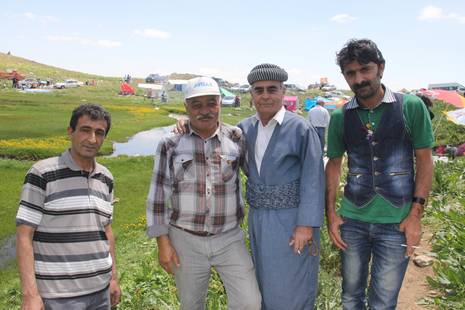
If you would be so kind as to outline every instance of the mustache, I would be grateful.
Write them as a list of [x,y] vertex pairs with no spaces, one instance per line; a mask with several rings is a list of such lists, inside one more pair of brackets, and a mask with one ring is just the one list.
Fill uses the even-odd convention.
[[369,86],[370,84],[370,82],[366,81],[364,81],[358,84],[354,84],[353,86],[354,90],[357,90],[366,86]]
[[214,118],[214,115],[210,113],[206,114],[196,116],[196,120],[209,120]]

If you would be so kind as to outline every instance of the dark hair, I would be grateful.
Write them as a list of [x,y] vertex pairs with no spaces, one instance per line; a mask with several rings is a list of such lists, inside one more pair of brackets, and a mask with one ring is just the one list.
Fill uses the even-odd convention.
[[433,103],[431,99],[426,95],[425,94],[417,93],[416,95],[419,97],[428,108],[432,108],[433,107]]
[[368,39],[350,39],[344,46],[336,55],[336,61],[342,71],[344,66],[349,63],[355,60],[362,64],[368,64],[369,62],[373,62],[377,64],[384,64],[385,60],[382,55],[376,44],[372,41]]
[[83,104],[79,106],[73,110],[69,125],[74,131],[79,120],[82,116],[87,115],[92,120],[105,120],[107,123],[107,127],[105,131],[105,136],[107,135],[110,129],[111,125],[111,116],[109,112],[105,110],[101,105],[95,104],[90,103],[88,104]]

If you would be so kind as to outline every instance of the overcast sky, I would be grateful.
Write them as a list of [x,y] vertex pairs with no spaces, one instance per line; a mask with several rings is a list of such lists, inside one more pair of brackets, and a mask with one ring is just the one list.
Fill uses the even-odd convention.
[[2,19],[0,51],[62,68],[109,76],[122,76],[128,73],[137,77],[144,77],[151,73],[169,74],[173,72],[211,75],[224,78],[231,82],[245,83],[247,74],[253,66],[263,62],[276,63],[289,72],[289,82],[306,86],[324,76],[340,88],[348,88],[335,62],[335,53],[351,38],[370,38],[377,43],[387,62],[383,82],[394,90],[425,87],[430,83],[453,82],[465,83],[465,0],[446,1],[393,0],[389,1],[350,0],[320,1],[176,1],[117,1],[47,1],[12,0],[3,2],[0,15]]

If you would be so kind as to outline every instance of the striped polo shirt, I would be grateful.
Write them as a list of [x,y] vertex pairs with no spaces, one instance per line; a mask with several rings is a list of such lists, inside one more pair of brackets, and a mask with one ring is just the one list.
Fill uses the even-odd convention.
[[37,162],[27,173],[22,190],[21,199],[16,219],[16,225],[24,224],[35,228],[33,239],[33,247],[35,267],[35,274],[40,295],[45,298],[57,298],[81,296],[102,290],[108,285],[111,278],[112,259],[109,250],[109,245],[105,232],[105,226],[111,223],[112,219],[113,178],[111,173],[102,165],[95,163],[95,170],[90,173],[83,171],[73,160],[70,152],[66,151],[60,156],[47,159]]

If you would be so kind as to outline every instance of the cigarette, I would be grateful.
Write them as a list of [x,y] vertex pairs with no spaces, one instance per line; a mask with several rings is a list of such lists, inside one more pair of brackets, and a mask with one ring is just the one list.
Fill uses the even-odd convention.
[[300,255],[301,255],[301,251],[299,250],[296,252]]
[[[417,246],[410,246],[415,249],[419,249],[421,247]],[[407,245],[405,244],[401,244],[402,247],[407,247]]]

